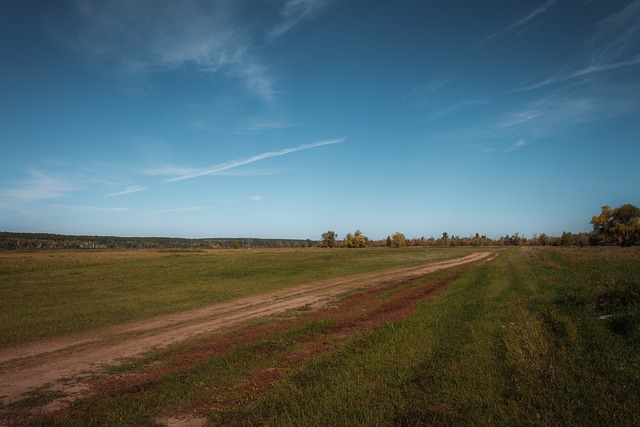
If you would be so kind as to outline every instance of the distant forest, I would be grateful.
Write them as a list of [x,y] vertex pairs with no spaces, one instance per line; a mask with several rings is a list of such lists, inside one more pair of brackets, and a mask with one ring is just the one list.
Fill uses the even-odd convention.
[[319,242],[310,240],[282,239],[232,238],[206,238],[200,239],[157,237],[125,237],[103,236],[81,236],[38,233],[22,233],[0,232],[0,249],[197,249],[238,248],[266,248],[289,247],[308,247],[317,246]]
[[[236,238],[204,238],[200,239],[157,237],[80,236],[39,233],[22,233],[0,232],[0,249],[122,249],[214,249],[267,248],[303,248],[327,246],[323,240]],[[527,238],[516,233],[511,236],[507,235],[496,239],[477,234],[471,237],[449,236],[446,232],[440,238],[403,238],[399,241],[400,233],[394,234],[393,239],[371,240],[365,237],[367,243],[355,246],[351,243],[352,235],[348,234],[345,238],[336,240],[332,247],[354,247],[421,246],[425,247],[478,246],[587,246],[595,244],[591,233],[583,233],[575,234],[567,232],[558,237],[542,234]]]

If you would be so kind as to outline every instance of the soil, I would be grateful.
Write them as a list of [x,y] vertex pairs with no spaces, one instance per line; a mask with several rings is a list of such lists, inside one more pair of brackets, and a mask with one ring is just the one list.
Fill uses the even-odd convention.
[[[381,285],[402,283],[438,271],[478,261],[491,256],[491,252],[482,252],[457,259],[416,267],[355,275],[316,282],[281,291],[262,294],[183,312],[72,335],[35,342],[0,350],[0,401],[5,404],[22,399],[30,392],[54,392],[67,397],[55,402],[55,405],[64,405],[87,388],[91,379],[104,375],[109,368],[154,350],[159,350],[182,341],[223,332],[252,320],[301,308],[316,310],[336,305],[339,298],[358,290],[364,290],[360,295]],[[350,330],[370,321],[369,316],[387,320],[404,314],[412,308],[411,300],[397,300],[397,307],[390,306],[378,307],[377,312],[342,323],[343,327],[335,333],[349,334]],[[322,349],[313,344],[300,358],[305,359]],[[433,289],[426,289],[422,295],[417,294],[410,297],[413,302],[433,293]],[[268,376],[276,375],[270,371]],[[54,407],[46,409],[56,411]]]

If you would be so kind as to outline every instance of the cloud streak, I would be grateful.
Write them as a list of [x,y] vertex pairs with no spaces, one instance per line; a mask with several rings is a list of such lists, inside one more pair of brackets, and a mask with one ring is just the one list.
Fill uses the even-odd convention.
[[597,30],[595,35],[585,42],[581,59],[575,61],[579,66],[563,70],[548,78],[516,90],[515,92],[523,92],[537,89],[559,83],[592,76],[598,74],[636,66],[640,64],[640,0],[635,0],[622,10],[605,18],[596,25]]
[[130,194],[147,190],[147,187],[139,185],[129,185],[131,186],[127,186],[124,190],[104,195],[103,197],[108,198],[113,197]]
[[282,36],[302,21],[313,18],[318,14],[326,7],[335,0],[288,0],[280,11],[281,21],[274,25],[267,32],[265,37],[269,40],[274,40]]
[[537,16],[544,13],[554,5],[559,0],[551,0],[539,8],[534,10],[523,18],[515,22],[508,27],[506,31],[513,31],[522,28]]
[[90,206],[74,205],[55,205],[56,208],[75,212],[79,212],[106,213],[110,213],[129,212],[130,210],[129,208],[113,207]]
[[166,183],[174,182],[192,179],[204,176],[217,174],[235,168],[260,161],[293,153],[328,145],[339,144],[345,141],[345,138],[340,138],[338,139],[326,140],[284,149],[277,151],[263,153],[245,159],[237,160],[216,165],[203,169],[193,171],[189,173],[165,180]]
[[214,209],[213,207],[201,206],[192,206],[194,207],[173,208],[169,209],[165,209],[147,212],[142,215],[149,216],[154,216],[167,214],[178,213],[196,212],[204,210]]
[[485,37],[480,43],[485,43],[492,40],[501,35],[515,32],[519,35],[527,31],[528,30],[527,25],[532,21],[539,15],[541,15],[546,12],[556,4],[559,0],[551,0],[546,3],[538,8],[530,12],[522,18],[512,23],[506,28],[503,30],[497,31],[489,36]]
[[618,62],[605,64],[594,64],[583,67],[570,73],[560,74],[533,84],[518,89],[512,92],[525,92],[545,87],[551,85],[595,74],[634,66],[640,64],[640,54],[638,56]]
[[620,62],[620,58],[625,55],[634,55],[637,57],[640,53],[640,0],[635,0],[622,10],[609,16],[601,21],[597,25],[598,30],[587,44],[587,48],[592,51],[590,65],[596,65],[605,64],[613,62]]
[[538,16],[546,12],[556,4],[559,0],[551,0],[546,3],[540,7],[532,11],[522,18],[512,23],[505,29],[494,33],[482,40],[482,43],[489,41],[503,34],[507,33],[516,32],[519,34],[521,34],[527,31],[526,25],[527,25]]
[[530,142],[523,138],[521,138],[512,144],[507,150],[507,152],[509,152],[517,150],[529,144],[529,143]]
[[431,121],[439,119],[445,116],[457,113],[471,107],[484,103],[483,101],[472,99],[460,101],[447,107],[441,109],[426,119],[429,121]]

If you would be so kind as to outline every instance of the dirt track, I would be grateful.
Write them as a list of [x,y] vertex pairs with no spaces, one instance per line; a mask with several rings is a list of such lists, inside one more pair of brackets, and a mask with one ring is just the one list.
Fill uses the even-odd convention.
[[248,297],[184,312],[63,337],[46,340],[0,350],[0,400],[4,403],[20,400],[24,393],[42,388],[66,391],[82,388],[82,379],[104,371],[106,367],[116,365],[125,359],[139,356],[148,351],[162,348],[187,339],[220,331],[246,321],[306,306],[315,308],[326,304],[340,295],[355,289],[372,287],[385,283],[399,282],[418,277],[437,271],[481,260],[490,256],[491,252],[482,252],[457,259],[416,267],[356,275],[326,280],[280,291]]

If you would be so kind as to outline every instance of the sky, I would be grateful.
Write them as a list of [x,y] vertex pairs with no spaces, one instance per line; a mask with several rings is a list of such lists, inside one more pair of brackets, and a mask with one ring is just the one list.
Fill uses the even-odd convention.
[[329,229],[341,237],[358,229],[374,240],[399,232],[409,237],[483,234],[491,237],[589,231],[591,216],[599,214],[602,205],[640,204],[640,0],[461,1],[457,0],[114,0],[0,1],[0,231],[93,235],[190,237],[318,238]]

